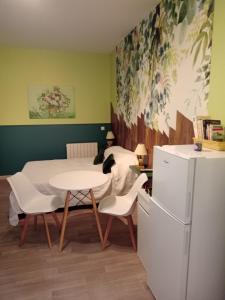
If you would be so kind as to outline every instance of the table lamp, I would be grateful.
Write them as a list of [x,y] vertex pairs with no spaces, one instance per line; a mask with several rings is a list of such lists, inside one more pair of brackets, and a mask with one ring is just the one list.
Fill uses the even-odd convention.
[[107,146],[109,147],[113,145],[113,140],[114,142],[115,137],[112,131],[108,131],[106,137],[107,142]]
[[141,167],[145,166],[144,165],[144,156],[148,155],[147,154],[147,151],[145,145],[143,144],[138,144],[135,150],[135,153],[137,156],[140,168]]

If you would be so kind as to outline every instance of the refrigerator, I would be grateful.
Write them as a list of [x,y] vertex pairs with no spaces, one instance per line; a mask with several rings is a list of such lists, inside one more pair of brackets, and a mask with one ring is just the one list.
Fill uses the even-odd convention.
[[225,300],[225,153],[221,151],[205,150],[200,152],[194,151],[194,145],[154,146],[153,157],[153,174],[152,197],[143,190],[139,193],[138,202],[138,253],[147,272],[147,282],[156,300]]

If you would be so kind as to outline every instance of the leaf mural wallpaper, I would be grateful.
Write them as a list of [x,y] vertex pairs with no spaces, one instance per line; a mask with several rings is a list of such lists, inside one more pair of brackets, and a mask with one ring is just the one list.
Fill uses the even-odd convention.
[[116,48],[117,105],[116,110],[117,115],[122,115],[128,127],[137,122],[137,118],[143,112],[146,126],[150,128],[164,132],[168,135],[169,127],[175,128],[176,124],[176,112],[179,111],[186,117],[192,120],[195,115],[203,115],[208,113],[207,106],[210,76],[212,33],[214,5],[214,0],[162,0],[155,8],[146,19],[145,19],[124,38]]

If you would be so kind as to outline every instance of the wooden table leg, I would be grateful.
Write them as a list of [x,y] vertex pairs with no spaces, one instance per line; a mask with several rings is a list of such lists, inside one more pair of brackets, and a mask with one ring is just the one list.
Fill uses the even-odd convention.
[[101,243],[103,250],[104,248],[104,240],[101,226],[99,216],[97,207],[96,202],[92,189],[91,188],[89,192],[91,197],[93,208],[93,209],[95,216],[97,227]]
[[61,231],[60,238],[59,251],[62,251],[63,247],[64,240],[64,236],[66,227],[68,212],[70,197],[71,199],[71,195],[70,191],[68,191],[66,197],[64,209],[63,220],[62,219]]

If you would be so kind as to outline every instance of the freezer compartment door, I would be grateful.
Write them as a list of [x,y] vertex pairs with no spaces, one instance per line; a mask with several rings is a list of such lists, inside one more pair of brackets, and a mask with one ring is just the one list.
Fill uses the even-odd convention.
[[185,158],[169,153],[165,151],[160,147],[154,147],[153,164],[153,178],[152,197],[163,207],[174,216],[185,224],[189,224],[191,220],[192,192],[193,188],[194,172],[195,159],[189,159]]
[[142,206],[144,210],[148,213],[150,208],[150,195],[146,193],[147,192],[143,189],[139,189],[141,190],[138,193],[138,203]]
[[151,200],[150,214],[148,227],[149,231],[148,235],[149,243],[149,257],[148,261],[149,265],[148,272],[148,284],[157,300],[186,300],[186,288],[188,264],[190,233],[190,225],[185,225],[174,218],[161,208],[158,204]]
[[148,269],[149,261],[149,219],[150,201],[151,203],[150,196],[145,192],[144,188],[143,190],[142,188],[138,194],[138,207],[137,211],[138,223],[137,233],[138,249],[137,253],[142,263],[146,270]]
[[139,202],[138,204],[138,223],[137,234],[138,248],[137,253],[146,271],[148,271],[147,270],[149,266],[149,241],[148,237],[149,237],[148,233],[149,229],[149,216],[148,214],[140,204]]

